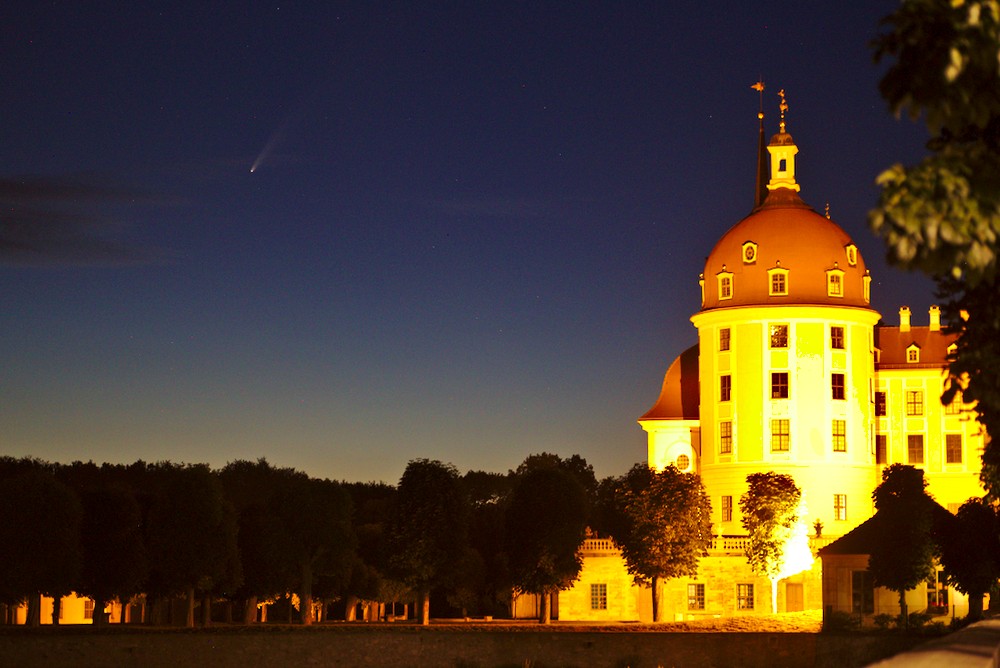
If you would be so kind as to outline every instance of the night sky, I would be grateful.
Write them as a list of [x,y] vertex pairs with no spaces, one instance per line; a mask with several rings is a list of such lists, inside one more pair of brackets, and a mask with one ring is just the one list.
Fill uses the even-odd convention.
[[240,3],[171,1],[126,3],[4,2],[0,19],[0,454],[50,460],[225,462],[262,457],[322,478],[396,481],[412,458],[442,459],[465,469],[507,471],[531,453],[581,454],[601,476],[620,474],[645,457],[645,438],[635,419],[653,405],[669,361],[697,340],[689,318],[699,307],[698,274],[715,241],[752,208],[759,95],[749,86],[763,77],[767,134],[777,133],[777,90],[786,89],[801,196],[820,212],[825,206],[858,244],[873,274],[873,305],[894,325],[899,304],[912,306],[915,325],[924,324],[934,294],[929,280],[886,267],[882,242],[868,231],[865,216],[876,200],[875,175],[895,161],[914,162],[924,153],[924,127],[892,117],[877,92],[878,73],[868,44],[897,2],[584,2]]

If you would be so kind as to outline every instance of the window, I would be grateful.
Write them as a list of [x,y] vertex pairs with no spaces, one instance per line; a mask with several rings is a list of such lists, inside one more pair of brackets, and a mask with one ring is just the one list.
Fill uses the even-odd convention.
[[705,610],[705,584],[688,584],[688,610]]
[[607,610],[607,584],[602,583],[600,584],[590,584],[591,600],[591,610]]
[[720,445],[720,454],[732,454],[732,421],[724,421],[720,423],[719,433]]
[[718,285],[719,299],[722,300],[731,299],[733,295],[733,276],[731,273],[723,272],[718,275]]
[[837,400],[843,400],[846,398],[845,389],[845,374],[835,373],[831,376],[832,399]]
[[770,295],[784,295],[787,293],[786,286],[786,275],[782,272],[776,272],[771,275],[771,280]]
[[719,332],[719,351],[730,351],[730,328],[721,328]]
[[908,390],[906,393],[906,416],[919,416],[923,415],[923,390]]
[[963,405],[963,401],[960,392],[956,392],[951,402],[945,405],[945,415],[957,415],[961,413]]
[[911,434],[907,436],[908,464],[922,464],[924,461],[924,439],[922,434]]
[[863,294],[865,303],[870,303],[871,299],[871,278],[870,274],[867,270],[863,280]]
[[840,270],[835,269],[827,271],[828,287],[828,296],[835,297],[843,297],[843,278],[844,272]]
[[845,346],[844,341],[844,327],[840,326],[832,326],[830,331],[831,333],[831,349],[844,349]]
[[834,519],[840,521],[847,521],[847,498],[846,494],[834,494]]
[[737,584],[737,610],[754,610],[754,584]]
[[912,346],[907,349],[907,363],[918,363],[920,358],[919,353],[919,348]]
[[846,452],[846,421],[844,420],[834,419],[832,425],[832,443],[834,452]]
[[928,611],[937,614],[943,614],[948,611],[949,607],[948,590],[947,584],[943,581],[943,571],[937,570],[927,581],[926,589],[927,593],[927,601]]
[[962,463],[962,434],[946,434],[946,463],[951,464],[958,464]]
[[771,452],[786,452],[789,450],[790,438],[790,425],[788,419],[771,419]]
[[727,374],[720,377],[720,401],[731,401],[731,376]]
[[845,248],[848,264],[851,266],[855,266],[857,262],[857,247],[853,244],[848,244]]
[[84,602],[84,619],[94,619],[95,601],[91,599],[86,599]]
[[721,496],[721,522],[732,522],[732,496]]
[[883,465],[887,463],[887,437],[883,434],[875,435],[875,447],[876,463]]
[[874,588],[873,579],[870,571],[852,571],[852,613],[874,613]]
[[886,409],[887,393],[883,391],[875,391],[875,416],[886,416]]
[[770,348],[788,348],[788,325],[770,325]]
[[675,465],[678,470],[682,472],[687,471],[690,467],[690,460],[689,456],[685,454],[681,454],[676,458]]
[[775,372],[771,374],[771,399],[787,399],[789,396],[789,389],[788,372]]
[[743,260],[744,264],[750,264],[755,262],[757,257],[757,245],[751,241],[743,243]]

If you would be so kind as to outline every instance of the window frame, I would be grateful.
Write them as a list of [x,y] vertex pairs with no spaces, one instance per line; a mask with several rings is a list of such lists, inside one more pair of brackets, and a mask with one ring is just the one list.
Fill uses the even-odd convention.
[[842,373],[831,373],[831,399],[840,401],[846,400],[846,374]]
[[[907,464],[923,464],[925,459],[924,440],[924,435],[922,434],[907,434]],[[914,456],[915,452],[919,454],[919,458]],[[916,449],[917,444],[919,447],[919,453]]]
[[775,323],[769,325],[769,349],[788,349],[790,334],[788,324]]
[[827,271],[827,297],[844,298],[844,271],[835,268]]
[[724,420],[719,423],[719,434],[720,454],[725,455],[732,454],[732,420]]
[[730,351],[731,347],[731,328],[727,327],[719,329],[719,352],[725,352]]
[[924,415],[924,394],[923,390],[906,390],[905,396],[906,402],[906,417],[919,417]]
[[767,270],[768,278],[768,292],[769,296],[787,296],[789,293],[789,270],[781,267],[775,267]]
[[730,495],[722,495],[720,505],[720,521],[724,523],[733,522],[733,497]]
[[780,372],[771,372],[771,399],[788,399],[790,396],[789,372],[785,371]]
[[737,583],[737,589],[736,610],[755,610],[755,592],[753,583]]
[[720,402],[727,402],[731,401],[732,393],[732,379],[731,374],[724,374],[720,376]]
[[687,588],[688,594],[688,610],[705,610],[705,585],[702,583],[689,583]]
[[790,419],[786,418],[771,418],[771,431],[770,448],[772,453],[784,453],[790,451]]
[[874,409],[874,413],[875,417],[885,417],[887,414],[887,405],[888,395],[887,391],[881,391],[875,390]]
[[876,465],[886,465],[888,462],[888,440],[886,434],[875,434],[875,457]]
[[843,493],[834,493],[834,510],[833,514],[835,521],[847,521],[847,495]]
[[847,452],[846,429],[846,419],[834,419],[832,422],[832,446],[833,452]]
[[962,433],[945,433],[945,464],[963,464],[964,439]]
[[836,350],[845,350],[845,328],[842,326],[834,325],[830,327],[830,341],[831,349]]
[[607,583],[592,583],[590,586],[591,601],[590,602],[591,610],[608,610],[608,600]]

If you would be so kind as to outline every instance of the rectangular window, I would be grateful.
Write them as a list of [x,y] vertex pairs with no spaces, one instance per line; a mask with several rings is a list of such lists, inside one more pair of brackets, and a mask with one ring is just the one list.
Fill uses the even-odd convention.
[[771,419],[771,452],[788,452],[790,443],[790,421],[787,419]]
[[951,464],[958,464],[962,463],[962,434],[946,434],[946,463]]
[[883,465],[887,463],[887,436],[883,434],[875,435],[875,449],[876,463]]
[[788,348],[788,325],[770,325],[770,348]]
[[924,408],[923,403],[923,390],[908,390],[906,393],[906,412],[907,416],[919,416],[923,415]]
[[852,571],[852,612],[856,614],[869,614],[874,612],[874,588],[873,579],[870,571]]
[[834,519],[840,521],[847,521],[847,498],[846,494],[834,494]]
[[732,500],[732,496],[721,496],[721,522],[732,522],[732,511],[733,507]]
[[720,280],[720,299],[728,299],[732,297],[732,283],[730,277],[722,277]]
[[727,374],[720,377],[720,401],[730,401],[731,397],[731,376]]
[[730,351],[730,328],[721,328],[719,334],[719,351]]
[[84,619],[93,619],[94,615],[95,604],[94,600],[90,599],[86,599],[84,602]]
[[911,434],[907,436],[908,464],[922,464],[924,461],[924,438],[922,434]]
[[935,614],[943,614],[947,612],[949,608],[948,588],[943,576],[943,572],[939,569],[932,577],[928,579],[926,584],[928,612]]
[[846,398],[845,385],[845,375],[840,373],[834,373],[831,377],[832,399],[837,400],[843,400]]
[[771,275],[771,295],[782,295],[786,294],[786,275],[782,272],[776,272]]
[[831,349],[844,349],[844,328],[841,326],[832,326],[830,331],[831,333]]
[[828,296],[842,296],[842,275],[835,273],[828,274]]
[[607,584],[602,583],[600,584],[590,584],[591,596],[591,610],[607,610]]
[[754,610],[754,584],[737,584],[737,610]]
[[963,405],[960,392],[957,392],[950,403],[945,405],[945,415],[957,415],[961,413]]
[[688,610],[705,610],[705,584],[688,584]]
[[875,391],[875,416],[886,416],[887,404],[887,393],[884,391]]
[[846,420],[833,420],[832,427],[832,443],[834,452],[846,452]]
[[789,396],[789,381],[787,372],[775,372],[771,374],[771,399],[787,399]]
[[915,363],[919,362],[919,349],[915,348],[909,348],[907,351],[907,363]]
[[719,434],[720,454],[732,454],[732,421],[724,421],[720,423]]

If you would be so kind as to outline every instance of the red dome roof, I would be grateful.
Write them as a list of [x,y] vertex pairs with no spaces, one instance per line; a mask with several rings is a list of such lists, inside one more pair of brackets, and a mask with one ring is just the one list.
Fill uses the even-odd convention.
[[[770,192],[762,205],[723,235],[707,259],[704,271],[704,299],[702,310],[749,305],[818,304],[869,307],[864,282],[867,271],[863,260],[850,238],[839,226],[804,203],[796,191],[786,188],[779,188]],[[787,271],[786,294],[772,294],[769,270],[779,268]],[[828,288],[828,274],[830,270],[843,272],[841,296],[830,296]],[[731,298],[719,299],[719,274],[731,273]]]

